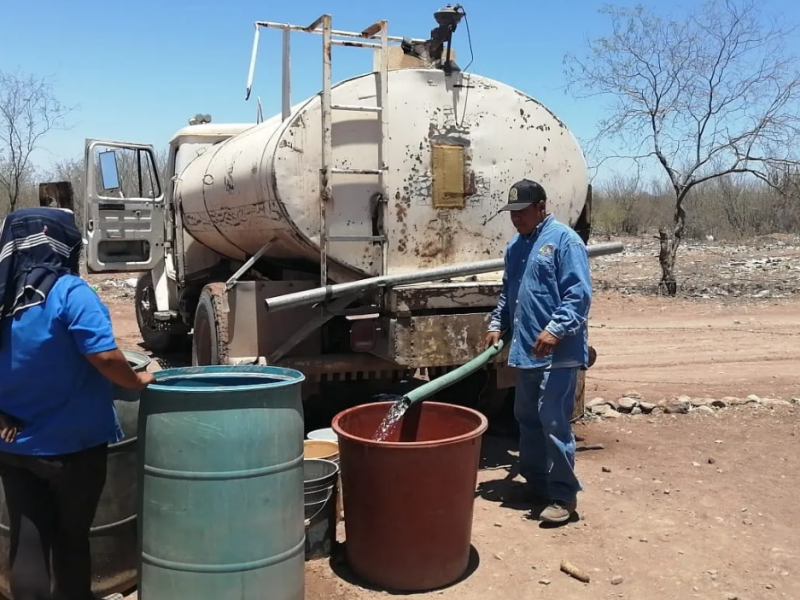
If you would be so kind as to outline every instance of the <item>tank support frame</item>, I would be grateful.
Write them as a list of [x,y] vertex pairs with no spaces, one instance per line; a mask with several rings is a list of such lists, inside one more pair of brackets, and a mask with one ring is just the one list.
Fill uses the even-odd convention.
[[[320,170],[320,191],[319,206],[320,228],[320,286],[328,284],[328,254],[330,242],[345,243],[350,242],[361,243],[365,241],[364,235],[330,236],[328,226],[327,211],[334,198],[334,175],[356,175],[377,176],[380,190],[376,201],[378,232],[367,240],[381,247],[381,275],[387,275],[389,268],[388,259],[389,253],[387,232],[382,224],[386,222],[389,193],[388,168],[387,161],[389,154],[388,76],[389,66],[389,42],[402,43],[404,38],[388,35],[388,22],[384,20],[376,22],[359,33],[332,29],[332,15],[324,14],[307,27],[283,23],[256,21],[245,99],[249,99],[252,89],[261,27],[283,30],[282,65],[282,118],[286,121],[291,115],[291,94],[290,33],[295,31],[322,35],[322,59],[323,63],[321,100],[322,162]],[[333,46],[342,46],[377,50],[379,54],[378,85],[377,103],[373,106],[332,104],[332,83],[331,50]],[[350,111],[376,113],[380,120],[380,137],[378,147],[378,169],[348,168],[333,167],[333,111]],[[424,39],[411,41],[425,44]]]

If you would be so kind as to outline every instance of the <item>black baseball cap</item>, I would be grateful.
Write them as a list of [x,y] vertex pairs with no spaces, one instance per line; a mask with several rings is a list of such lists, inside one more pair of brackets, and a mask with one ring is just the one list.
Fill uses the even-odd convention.
[[499,211],[517,211],[522,210],[530,206],[541,202],[545,202],[547,198],[545,190],[539,183],[527,179],[523,179],[512,186],[509,191],[508,198],[508,203]]

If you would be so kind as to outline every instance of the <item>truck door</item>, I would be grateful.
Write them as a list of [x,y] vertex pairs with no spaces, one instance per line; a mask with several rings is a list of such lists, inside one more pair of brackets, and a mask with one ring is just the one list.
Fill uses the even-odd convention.
[[153,147],[149,145],[99,140],[85,140],[85,198],[84,227],[87,270],[92,273],[109,272],[131,272],[151,270],[164,256],[164,194],[161,182],[163,165],[159,165]]

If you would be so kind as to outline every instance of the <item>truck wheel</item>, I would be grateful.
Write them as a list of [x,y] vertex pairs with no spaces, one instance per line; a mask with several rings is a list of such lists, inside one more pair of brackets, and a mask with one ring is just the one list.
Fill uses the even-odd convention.
[[577,378],[575,400],[573,411],[571,418],[571,422],[576,422],[584,418],[585,410],[585,383],[586,371],[582,369],[578,371]]
[[220,365],[224,364],[228,350],[228,313],[222,308],[226,292],[224,283],[213,283],[205,286],[200,295],[195,314],[192,347],[192,366]]
[[140,275],[137,281],[135,292],[135,309],[137,324],[145,346],[155,352],[166,352],[177,349],[186,339],[185,335],[177,334],[168,329],[158,328],[154,315],[156,307],[154,286],[151,273],[147,272]]
[[514,388],[488,390],[480,397],[477,409],[489,419],[493,419],[502,413],[503,409],[510,403],[513,404],[514,394]]

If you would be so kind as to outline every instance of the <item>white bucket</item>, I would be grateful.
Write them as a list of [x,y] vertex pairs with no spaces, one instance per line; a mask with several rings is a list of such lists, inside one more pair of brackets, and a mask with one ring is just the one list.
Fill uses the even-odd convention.
[[332,428],[325,428],[312,431],[306,436],[310,440],[325,441],[329,441],[338,443],[338,437]]

